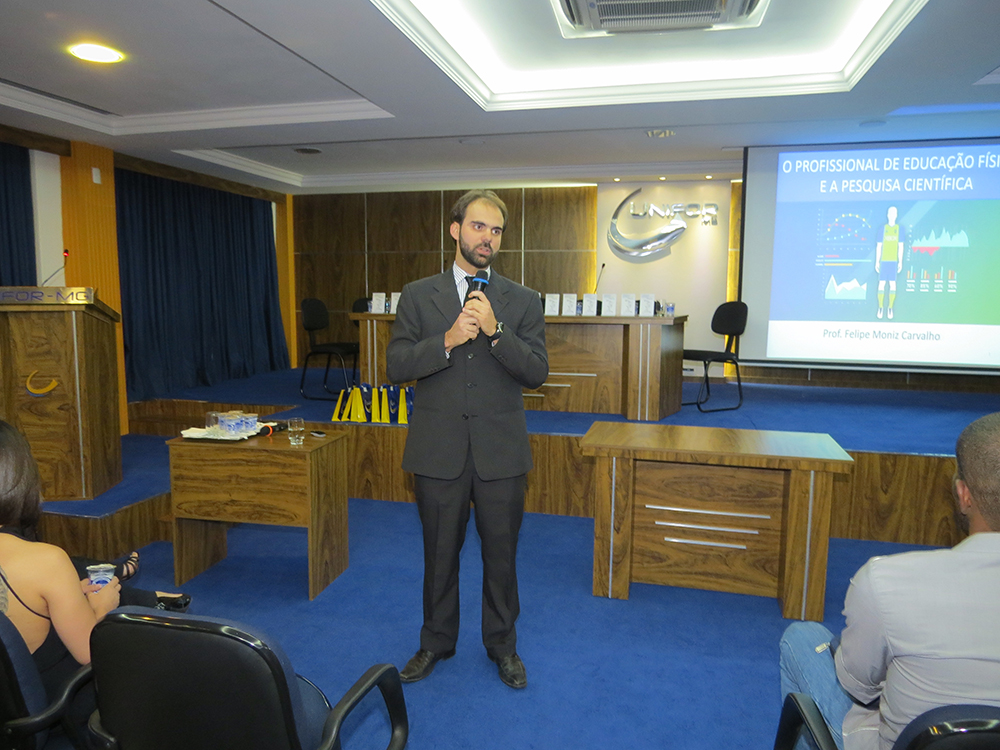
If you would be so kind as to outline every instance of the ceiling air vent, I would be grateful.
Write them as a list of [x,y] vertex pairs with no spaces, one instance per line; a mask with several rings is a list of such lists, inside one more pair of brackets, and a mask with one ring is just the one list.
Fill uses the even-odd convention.
[[762,3],[758,0],[559,0],[566,21],[580,31],[611,33],[638,32],[653,32],[683,29],[708,28],[723,26],[732,28],[759,24],[760,17],[752,24],[745,24]]

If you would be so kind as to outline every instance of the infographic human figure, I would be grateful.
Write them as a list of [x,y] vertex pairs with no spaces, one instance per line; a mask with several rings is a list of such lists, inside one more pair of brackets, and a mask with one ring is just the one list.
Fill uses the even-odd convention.
[[888,305],[885,311],[889,319],[893,319],[893,309],[896,296],[897,284],[897,275],[902,271],[903,255],[903,244],[899,226],[896,222],[898,212],[896,206],[890,206],[887,211],[887,223],[882,230],[882,239],[877,243],[875,257],[875,269],[879,276],[877,297],[878,303],[877,318],[881,319],[884,313],[885,289],[887,280],[889,285]]

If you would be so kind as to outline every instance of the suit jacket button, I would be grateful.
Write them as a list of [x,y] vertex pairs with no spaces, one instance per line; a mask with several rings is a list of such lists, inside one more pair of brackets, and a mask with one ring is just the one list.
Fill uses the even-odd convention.
[[474,358],[474,353],[469,353],[466,357],[470,360]]
[[469,415],[467,414],[463,414],[462,417],[464,420],[468,420],[469,419]]

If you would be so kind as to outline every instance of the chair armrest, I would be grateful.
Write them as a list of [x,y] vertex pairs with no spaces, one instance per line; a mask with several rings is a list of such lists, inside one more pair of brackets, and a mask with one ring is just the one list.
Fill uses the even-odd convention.
[[824,718],[812,697],[804,693],[788,693],[783,705],[774,744],[774,750],[793,750],[803,728],[812,736],[819,750],[837,750],[837,746]]
[[95,710],[91,715],[88,722],[88,728],[91,733],[90,741],[92,745],[100,750],[118,750],[118,744],[116,739],[105,730],[100,720],[100,712]]
[[53,726],[61,721],[69,704],[82,687],[92,680],[92,669],[90,665],[84,665],[65,684],[60,693],[52,703],[42,711],[32,716],[9,721],[4,724],[4,731],[10,736],[22,737],[37,733],[42,730]]
[[389,664],[373,665],[356,682],[333,708],[325,724],[319,750],[334,750],[339,744],[339,732],[344,719],[376,685],[380,690],[388,710],[391,726],[391,738],[386,750],[401,750],[405,747],[408,737],[408,721],[405,701],[399,674],[395,666]]

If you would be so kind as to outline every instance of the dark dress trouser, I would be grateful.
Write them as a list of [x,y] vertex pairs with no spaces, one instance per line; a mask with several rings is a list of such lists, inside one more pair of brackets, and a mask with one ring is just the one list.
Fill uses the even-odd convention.
[[459,554],[464,543],[470,512],[470,500],[476,505],[475,522],[481,540],[483,564],[482,620],[482,639],[490,657],[499,658],[513,654],[516,648],[516,622],[519,612],[516,566],[517,543],[524,510],[525,475],[485,482],[477,476],[470,449],[462,474],[455,480],[442,480],[419,475],[414,475],[416,500],[423,528],[424,552],[423,626],[421,630],[421,648],[440,654],[455,647],[459,630]]

